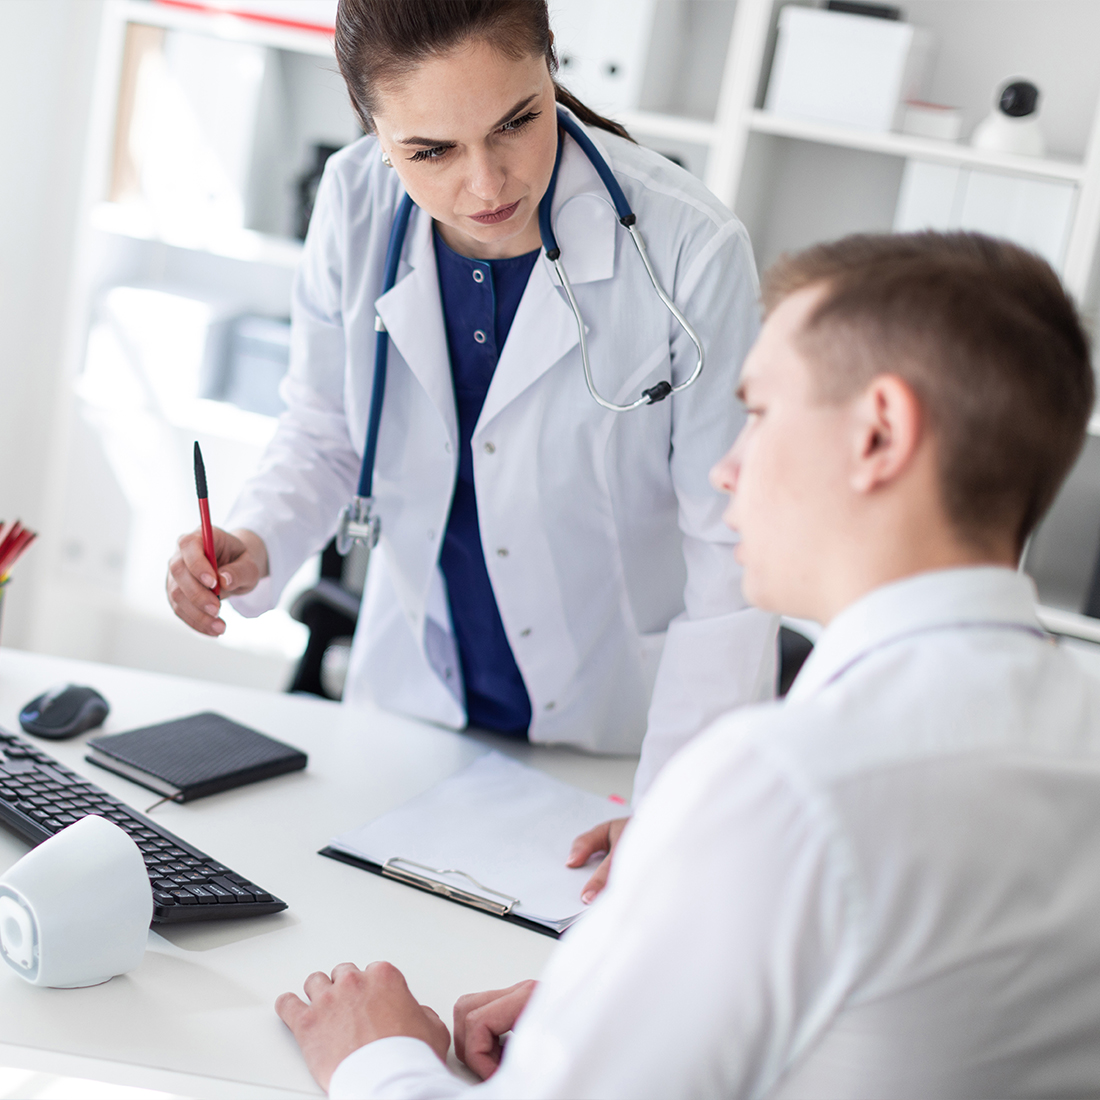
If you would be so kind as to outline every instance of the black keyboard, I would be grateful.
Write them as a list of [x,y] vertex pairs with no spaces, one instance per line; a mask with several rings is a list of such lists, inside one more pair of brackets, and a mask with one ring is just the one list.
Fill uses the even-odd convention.
[[286,903],[268,893],[131,808],[26,741],[0,730],[0,821],[30,843],[36,845],[86,815],[97,814],[118,825],[135,841],[143,856],[152,886],[154,905],[153,924],[264,915],[287,909]]

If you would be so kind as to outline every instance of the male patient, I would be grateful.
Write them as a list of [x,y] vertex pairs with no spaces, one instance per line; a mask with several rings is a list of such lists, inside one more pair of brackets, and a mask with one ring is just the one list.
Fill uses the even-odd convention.
[[[1015,570],[1022,548],[1080,449],[1094,398],[1087,344],[1073,306],[1047,264],[1014,246],[975,235],[848,238],[781,261],[765,282],[766,324],[741,376],[749,423],[711,477],[730,497],[727,521],[739,533],[746,594],[756,605],[828,625],[787,699],[723,718],[668,764],[625,832],[606,891],[555,952],[541,981],[460,1000],[456,1008],[456,1054],[489,1080],[475,1090],[481,1097],[801,1097],[1045,1097],[1100,1095],[1100,687],[1038,627],[1031,582]],[[455,1097],[468,1089],[443,1066],[449,1032],[387,963],[360,970],[348,963],[305,981],[309,1005],[287,993],[276,1003],[318,1081],[336,1097]],[[524,1010],[501,1061],[499,1040]]]

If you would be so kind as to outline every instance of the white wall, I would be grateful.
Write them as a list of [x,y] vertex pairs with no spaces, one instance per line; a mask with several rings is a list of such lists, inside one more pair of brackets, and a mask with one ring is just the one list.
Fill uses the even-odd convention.
[[[46,483],[60,382],[65,368],[64,319],[74,253],[76,223],[99,28],[103,10],[103,0],[1,0],[0,5],[0,519],[18,518],[39,529],[45,522]],[[36,557],[33,547],[15,570],[4,610],[2,642],[17,647],[27,643]]]

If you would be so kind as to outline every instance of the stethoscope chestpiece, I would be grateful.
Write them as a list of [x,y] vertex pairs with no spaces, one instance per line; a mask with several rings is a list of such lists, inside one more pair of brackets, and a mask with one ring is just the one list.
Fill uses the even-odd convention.
[[368,555],[379,540],[381,526],[379,517],[372,515],[373,498],[357,496],[342,510],[336,534],[336,549],[343,556],[348,554],[354,545],[358,544],[365,547]]

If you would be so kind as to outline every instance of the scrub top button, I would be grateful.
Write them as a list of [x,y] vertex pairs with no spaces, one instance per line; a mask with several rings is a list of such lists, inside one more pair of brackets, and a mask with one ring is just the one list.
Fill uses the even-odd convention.
[[494,454],[496,449],[494,444],[490,441],[485,443],[483,448],[486,454]]
[[480,268],[475,268],[472,273],[472,276],[475,282],[479,284],[483,283],[485,277],[483,272]]
[[482,330],[477,330],[473,333],[475,341],[479,344],[484,344],[487,338],[486,333]]

